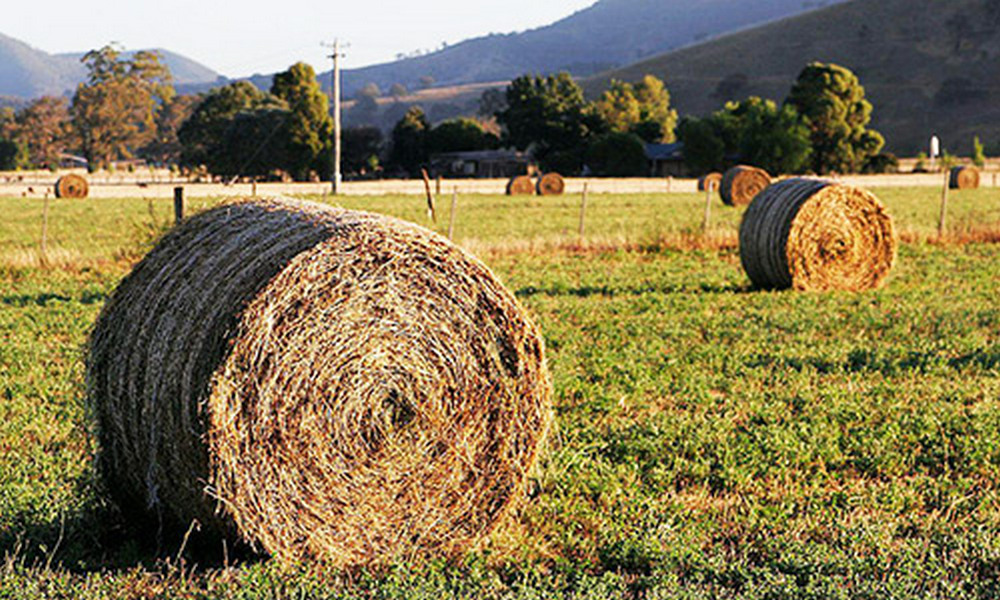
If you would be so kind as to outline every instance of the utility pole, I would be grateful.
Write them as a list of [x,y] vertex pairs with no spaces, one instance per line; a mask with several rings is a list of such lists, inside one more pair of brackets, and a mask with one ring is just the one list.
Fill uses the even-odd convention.
[[342,127],[341,122],[341,84],[340,59],[344,56],[340,51],[340,41],[336,38],[332,46],[325,44],[323,46],[333,48],[333,54],[328,57],[333,60],[332,83],[334,133],[334,150],[333,161],[332,194],[337,195],[340,191],[342,179],[341,168],[341,157],[342,153],[341,142]]

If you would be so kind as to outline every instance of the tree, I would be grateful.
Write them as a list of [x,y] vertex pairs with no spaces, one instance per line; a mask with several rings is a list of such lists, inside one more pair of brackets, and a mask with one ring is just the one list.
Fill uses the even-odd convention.
[[980,168],[984,168],[986,164],[986,155],[984,146],[979,137],[980,136],[975,136],[973,140],[973,154],[972,159],[974,164]]
[[779,109],[774,102],[756,97],[752,97],[739,103],[728,103],[725,110],[734,117],[738,128],[738,146],[741,160],[776,174],[790,174],[804,172],[808,167],[812,149],[808,129],[802,122],[794,106],[786,105]]
[[181,163],[182,147],[179,136],[179,131],[184,123],[188,120],[200,100],[198,96],[192,95],[180,95],[163,104],[159,111],[156,122],[156,135],[154,140],[141,150],[141,155],[148,159],[153,163],[163,165]]
[[587,150],[587,164],[592,170],[595,175],[609,177],[631,177],[647,175],[649,170],[644,141],[638,136],[632,133],[616,131],[597,136]]
[[427,150],[427,135],[430,126],[423,110],[419,107],[411,107],[400,121],[394,126],[391,137],[391,144],[390,163],[414,175],[418,172],[422,165],[426,163],[428,155]]
[[0,139],[0,171],[10,171],[24,169],[29,167],[28,151],[26,145],[15,139]]
[[275,75],[271,90],[272,95],[286,102],[290,111],[287,127],[287,161],[286,169],[298,181],[308,180],[311,171],[329,179],[332,168],[329,151],[332,142],[333,124],[326,95],[322,92],[312,67],[300,61],[286,71]]
[[74,133],[67,99],[45,96],[34,101],[17,115],[16,124],[16,138],[25,146],[29,163],[37,168],[57,169],[59,165],[61,153],[74,144]]
[[169,69],[161,63],[157,53],[142,51],[136,52],[131,58],[123,57],[119,48],[109,45],[97,50],[92,50],[81,59],[88,69],[87,81],[78,86],[72,104],[73,122],[79,136],[81,149],[93,169],[120,158],[131,158],[137,150],[151,141],[156,134],[156,117],[159,106],[174,96]]
[[670,95],[662,81],[655,77],[647,75],[636,85],[612,80],[611,86],[594,105],[593,109],[605,122],[612,131],[634,133],[648,143],[671,143],[676,140],[675,131],[677,120],[677,112],[670,108]]
[[495,117],[507,107],[506,100],[503,92],[496,88],[489,88],[483,92],[478,102],[478,107],[477,114],[482,117],[488,118]]
[[269,96],[247,81],[238,81],[212,90],[205,95],[196,106],[190,117],[186,119],[178,131],[178,138],[181,145],[181,165],[195,167],[202,165],[208,165],[223,143],[225,134],[231,122],[238,113],[262,106]]
[[871,120],[872,106],[865,98],[865,91],[858,79],[850,70],[833,64],[812,63],[801,72],[785,103],[795,107],[809,130],[813,151],[811,162],[812,169],[817,173],[839,172],[843,173],[856,172],[861,169],[869,158],[879,153],[885,142],[880,133],[866,128]]
[[254,109],[238,113],[229,122],[217,152],[213,153],[207,165],[213,173],[229,177],[269,177],[279,171],[284,171],[286,166],[292,162],[288,154],[290,147],[288,141],[290,137],[289,130],[292,120],[292,113],[284,102],[273,97]]
[[393,97],[398,100],[408,95],[408,91],[405,85],[400,83],[396,83],[391,86],[389,94]]
[[512,81],[506,89],[506,108],[497,115],[498,121],[504,128],[504,143],[525,151],[530,148],[543,169],[571,173],[577,173],[582,166],[587,140],[592,135],[606,132],[606,127],[598,116],[588,111],[582,90],[567,72],[545,77],[524,75]]
[[724,170],[726,163],[726,144],[721,133],[717,128],[717,124],[712,117],[701,119],[690,117],[685,117],[678,126],[677,131],[678,138],[684,145],[684,161],[693,174],[699,175]]
[[383,139],[382,131],[376,127],[366,126],[345,129],[342,134],[343,151],[342,158],[342,166],[347,173],[363,174],[373,172],[379,168],[379,154],[381,150]]
[[484,150],[497,147],[499,139],[486,131],[481,123],[471,118],[456,118],[441,123],[429,131],[427,138],[427,148],[428,154]]

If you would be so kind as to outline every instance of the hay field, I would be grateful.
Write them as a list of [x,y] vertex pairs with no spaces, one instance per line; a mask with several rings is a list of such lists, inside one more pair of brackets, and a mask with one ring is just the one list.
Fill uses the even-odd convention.
[[[84,409],[82,345],[109,292],[170,222],[170,202],[133,199],[50,201],[47,268],[40,266],[41,201],[0,197],[0,470],[0,597],[7,598],[859,598],[992,598],[1000,589],[1000,195],[992,190],[953,192],[947,238],[935,240],[939,190],[902,188],[877,190],[901,232],[898,265],[881,291],[817,294],[751,292],[735,246],[740,212],[714,202],[710,235],[701,237],[702,195],[591,195],[583,244],[578,238],[579,198],[460,197],[454,237],[485,260],[535,317],[544,331],[555,389],[556,421],[552,444],[531,484],[526,510],[493,534],[486,545],[456,564],[403,564],[376,572],[336,572],[309,565],[291,568],[229,555],[210,562],[183,546],[183,531],[157,542],[128,528],[95,478],[93,424]],[[421,198],[347,197],[340,204],[428,223]],[[447,232],[449,199],[441,199],[436,230]],[[193,200],[196,210],[215,201]]]

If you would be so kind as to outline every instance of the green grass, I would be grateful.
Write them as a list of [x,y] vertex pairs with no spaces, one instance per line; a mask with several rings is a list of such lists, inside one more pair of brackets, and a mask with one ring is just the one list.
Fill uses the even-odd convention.
[[[54,238],[76,258],[50,270],[17,261],[0,262],[0,552],[0,597],[365,598],[992,598],[1000,594],[1000,284],[1000,244],[904,244],[898,266],[885,290],[859,294],[752,293],[733,249],[688,250],[654,242],[671,233],[697,229],[702,206],[692,197],[598,196],[593,202],[594,237],[635,242],[585,251],[545,248],[576,237],[573,199],[550,203],[469,197],[458,230],[485,250],[487,261],[543,325],[556,392],[557,426],[525,512],[499,530],[482,550],[455,565],[402,565],[376,573],[329,573],[316,566],[282,567],[267,561],[194,567],[175,546],[151,552],[147,537],[130,531],[107,503],[91,467],[95,444],[82,402],[82,344],[105,298],[168,213],[150,219],[144,200],[52,205]],[[935,193],[910,190],[880,191],[903,227],[930,236],[936,222]],[[0,257],[31,250],[37,206],[1,199]],[[1000,201],[986,192],[957,199],[952,223],[969,228],[998,221]],[[422,202],[415,198],[350,198],[349,205],[422,220]],[[721,228],[735,227],[739,216],[716,209]]]

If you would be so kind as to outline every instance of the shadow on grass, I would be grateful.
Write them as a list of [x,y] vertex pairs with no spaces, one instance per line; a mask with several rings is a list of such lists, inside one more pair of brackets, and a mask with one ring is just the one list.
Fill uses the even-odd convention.
[[28,294],[16,295],[8,295],[0,298],[0,303],[9,306],[22,308],[30,306],[38,306],[43,307],[54,303],[65,302],[74,302],[86,305],[91,305],[105,302],[108,298],[108,294],[103,292],[84,292],[79,298],[53,293]]
[[0,557],[33,568],[49,567],[78,574],[132,569],[138,566],[155,569],[158,565],[176,565],[182,558],[186,564],[207,568],[218,568],[240,563],[252,563],[264,559],[244,544],[229,540],[211,539],[201,534],[196,523],[183,527],[166,525],[147,515],[125,515],[111,501],[101,485],[89,474],[76,481],[74,497],[87,499],[79,510],[54,517],[50,514],[42,515],[29,510],[5,517],[0,525]]
[[659,286],[655,285],[643,286],[588,286],[576,287],[554,286],[542,288],[531,286],[516,290],[515,295],[520,298],[543,297],[574,297],[587,298],[596,296],[609,298],[618,297],[636,297],[651,294],[659,294],[663,295],[674,294],[722,293],[743,294],[751,293],[755,291],[748,286],[733,284],[704,284],[670,285]]

